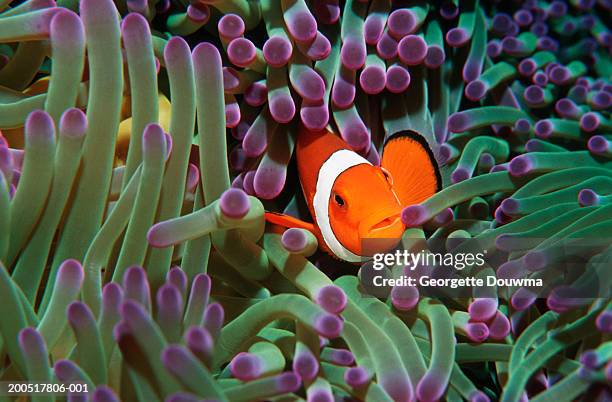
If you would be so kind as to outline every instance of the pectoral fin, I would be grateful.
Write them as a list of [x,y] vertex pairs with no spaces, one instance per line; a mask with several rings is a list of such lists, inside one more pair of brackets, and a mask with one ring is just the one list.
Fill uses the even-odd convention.
[[266,221],[273,224],[287,228],[301,228],[309,231],[314,233],[314,226],[312,223],[306,222],[294,217],[285,214],[274,212],[266,212],[265,217]]

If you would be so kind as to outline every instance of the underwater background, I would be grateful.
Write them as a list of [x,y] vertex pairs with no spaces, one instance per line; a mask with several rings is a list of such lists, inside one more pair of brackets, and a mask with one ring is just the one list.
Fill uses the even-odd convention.
[[[530,1],[252,0],[0,0],[0,382],[85,383],[89,392],[0,395],[0,401],[310,401],[612,401],[612,119],[611,0]],[[354,150],[376,165],[385,139],[400,130],[415,130],[429,142],[441,167],[444,188],[423,203],[405,208],[403,247],[413,252],[488,252],[486,265],[465,267],[463,275],[542,279],[545,293],[525,287],[474,289],[461,297],[431,296],[412,286],[371,289],[366,284],[376,274],[370,263],[348,264],[317,251],[316,238],[300,228],[283,232],[265,223],[264,211],[277,211],[308,220],[293,156],[299,126],[315,131],[330,127]],[[388,279],[407,274],[402,265],[378,272]]]

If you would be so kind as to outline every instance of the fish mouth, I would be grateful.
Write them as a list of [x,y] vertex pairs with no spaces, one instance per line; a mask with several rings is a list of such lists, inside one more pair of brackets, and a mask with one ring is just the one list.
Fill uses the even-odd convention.
[[369,222],[363,222],[359,229],[359,235],[361,239],[361,255],[366,256],[371,256],[377,253],[387,252],[397,246],[405,229],[405,226],[402,221],[399,213],[395,213],[391,215],[387,214],[386,216],[377,218],[369,219]]
[[367,239],[394,238],[400,238],[405,228],[405,227],[401,219],[400,212],[395,211],[391,214],[387,213],[383,215],[373,216],[359,225],[359,234],[362,239]]
[[379,222],[371,226],[369,230],[367,231],[370,233],[374,233],[374,232],[383,230],[388,229],[399,223],[400,223],[401,219],[399,214],[397,215],[396,215],[385,218]]

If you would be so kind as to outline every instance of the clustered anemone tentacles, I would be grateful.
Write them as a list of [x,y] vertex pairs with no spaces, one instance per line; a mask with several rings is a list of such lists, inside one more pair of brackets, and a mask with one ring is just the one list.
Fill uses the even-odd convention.
[[[375,401],[602,401],[612,399],[612,306],[610,296],[612,257],[612,41],[610,0],[535,1],[255,0],[1,0],[0,13],[0,381],[77,382],[87,384],[90,393],[61,396],[69,401]],[[318,256],[315,236],[299,228],[280,233],[264,223],[264,209],[298,213],[300,188],[291,162],[299,124],[313,131],[330,126],[354,149],[376,165],[384,138],[407,128],[419,132],[430,142],[442,167],[443,189],[425,202],[405,208],[403,245],[417,252],[486,250],[493,259],[483,267],[467,267],[465,272],[482,277],[543,279],[549,288],[545,297],[526,286],[489,293],[476,288],[465,298],[431,298],[413,286],[371,289],[363,285],[374,273],[369,262],[358,268]],[[601,290],[584,298],[573,292],[595,285]],[[390,279],[406,272],[398,265],[382,273]],[[54,395],[33,395],[33,401],[54,401]]]

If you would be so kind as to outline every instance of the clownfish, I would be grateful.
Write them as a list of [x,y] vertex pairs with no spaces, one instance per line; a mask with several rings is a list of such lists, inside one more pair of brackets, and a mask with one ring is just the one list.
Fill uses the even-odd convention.
[[[441,176],[433,152],[424,138],[414,131],[402,131],[392,135],[384,143],[380,166],[376,166],[354,151],[339,137],[328,130],[313,132],[302,127],[297,138],[296,150],[297,168],[301,186],[313,223],[305,222],[297,218],[274,212],[266,212],[266,221],[287,228],[295,227],[310,230],[318,240],[319,247],[338,259],[354,263],[369,259],[374,253],[385,252],[396,246],[406,228],[401,219],[401,212],[404,207],[422,202],[441,189]],[[365,239],[378,239],[368,246],[364,249]]]

